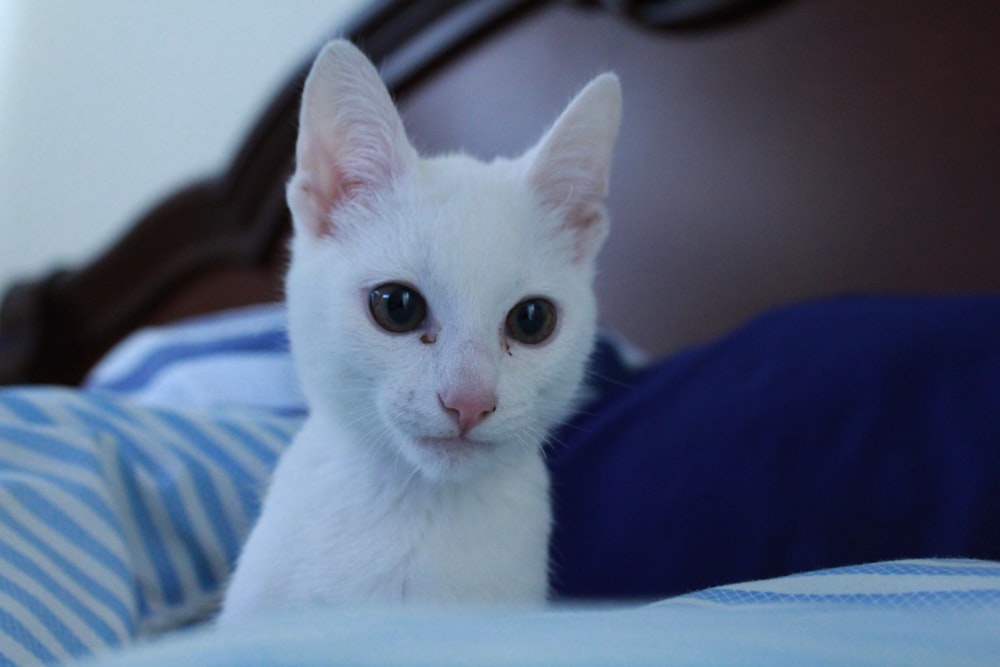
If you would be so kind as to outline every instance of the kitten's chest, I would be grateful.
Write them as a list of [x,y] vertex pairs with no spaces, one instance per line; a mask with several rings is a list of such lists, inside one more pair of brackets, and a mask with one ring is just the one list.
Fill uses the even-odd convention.
[[538,453],[527,454],[518,466],[501,469],[465,484],[435,485],[412,479],[405,481],[362,469],[369,462],[347,461],[333,454],[323,467],[307,456],[280,470],[272,495],[292,500],[299,507],[280,514],[297,515],[300,526],[297,551],[300,557],[295,586],[302,588],[303,596],[330,601],[357,600],[384,602],[518,601],[543,602],[547,591],[547,551],[551,520],[547,475]]

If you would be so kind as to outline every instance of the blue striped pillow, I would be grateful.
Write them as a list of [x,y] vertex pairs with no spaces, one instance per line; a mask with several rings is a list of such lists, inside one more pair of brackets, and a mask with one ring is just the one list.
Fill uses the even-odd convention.
[[284,303],[273,303],[234,309],[137,331],[113,348],[88,375],[83,387],[128,396],[139,402],[153,406],[208,408],[247,407],[265,409],[287,415],[303,415],[306,411],[305,400],[299,388],[290,354],[286,331],[287,321]]
[[277,456],[299,426],[300,420],[261,412],[231,412],[209,418],[194,412],[138,406],[121,399],[63,389],[28,388],[0,390],[0,664],[24,665],[55,662],[96,652],[132,639],[200,620],[213,611],[219,589],[257,512],[258,501]]

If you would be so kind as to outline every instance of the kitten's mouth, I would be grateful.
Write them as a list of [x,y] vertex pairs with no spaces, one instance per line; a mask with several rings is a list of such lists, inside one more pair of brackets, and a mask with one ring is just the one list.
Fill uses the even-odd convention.
[[437,450],[451,456],[458,456],[467,455],[479,450],[490,446],[491,442],[480,440],[476,440],[462,436],[455,437],[421,437],[415,438],[416,443],[422,447]]

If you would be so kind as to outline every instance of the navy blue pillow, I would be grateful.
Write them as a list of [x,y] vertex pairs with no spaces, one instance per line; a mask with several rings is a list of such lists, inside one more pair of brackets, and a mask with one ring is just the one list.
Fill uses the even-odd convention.
[[862,562],[930,556],[1000,559],[1000,296],[938,298],[852,297],[800,304],[768,314],[720,341],[672,357],[627,380],[631,387],[611,391],[560,433],[547,458],[552,476],[556,525],[551,545],[555,593],[562,598],[655,598],[717,585]]

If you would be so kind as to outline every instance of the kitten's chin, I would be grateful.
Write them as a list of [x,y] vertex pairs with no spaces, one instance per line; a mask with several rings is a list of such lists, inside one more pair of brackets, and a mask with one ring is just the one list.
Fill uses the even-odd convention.
[[433,437],[415,436],[408,437],[402,447],[404,456],[422,473],[427,477],[434,480],[461,480],[488,466],[496,449],[496,445],[489,441],[463,437]]

